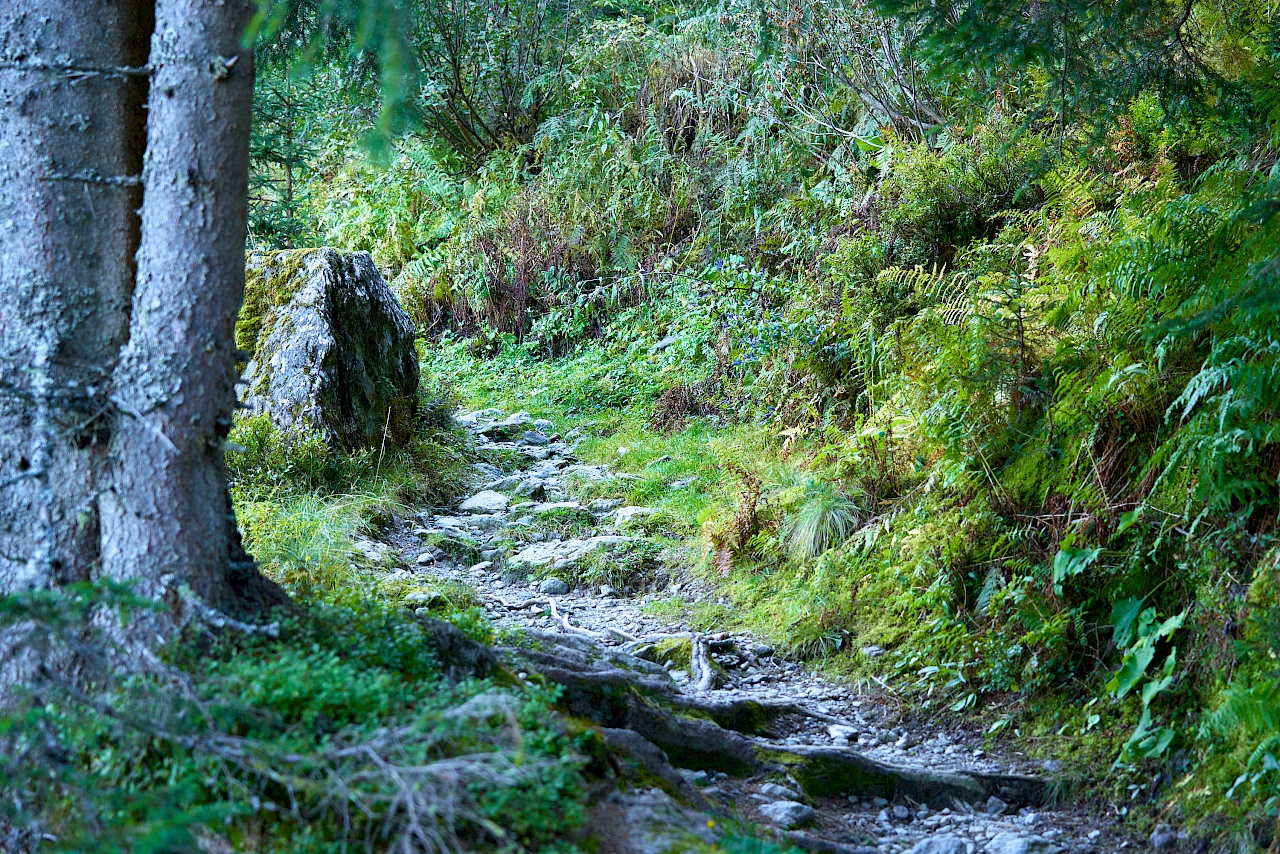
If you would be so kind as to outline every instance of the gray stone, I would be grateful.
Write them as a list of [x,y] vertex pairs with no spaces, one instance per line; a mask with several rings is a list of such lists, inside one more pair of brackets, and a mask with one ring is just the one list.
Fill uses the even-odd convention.
[[552,478],[558,476],[560,466],[564,465],[565,461],[559,458],[538,462],[530,471],[531,474],[540,478]]
[[625,528],[640,523],[646,518],[658,512],[652,508],[636,506],[626,506],[618,509],[614,516],[614,524],[619,528]]
[[524,497],[537,497],[543,493],[545,486],[544,482],[541,478],[532,477],[522,481],[514,488],[514,492],[517,496]]
[[588,509],[595,513],[607,513],[621,506],[624,502],[620,499],[611,499],[599,498],[591,501],[588,505]]
[[476,514],[469,517],[466,520],[467,525],[475,529],[482,531],[493,531],[504,526],[507,520],[505,515],[498,513],[496,514]]
[[1023,836],[1010,832],[1001,832],[991,839],[986,846],[987,854],[1057,854],[1063,850],[1040,836]]
[[438,592],[432,591],[416,591],[405,595],[403,602],[407,605],[419,605],[424,606],[428,609],[441,606],[447,604],[446,598]]
[[799,801],[801,796],[795,791],[782,785],[770,782],[765,784],[760,787],[760,793],[771,798]]
[[1008,809],[1008,804],[996,796],[992,795],[985,804],[985,813],[996,816],[1003,815]]
[[479,462],[472,465],[476,470],[490,480],[499,479],[504,477],[502,470],[489,463]]
[[789,829],[804,826],[812,822],[815,817],[814,809],[802,803],[792,800],[782,800],[760,806],[758,811],[766,818],[784,828]]
[[546,502],[534,504],[528,508],[528,512],[538,515],[543,515],[559,511],[564,512],[576,512],[580,511],[584,512],[587,510],[578,501],[564,501],[560,502]]
[[901,821],[905,821],[911,818],[911,811],[905,806],[900,804],[898,805],[894,805],[891,809],[891,813],[894,818]]
[[603,597],[610,597],[616,594],[616,589],[607,584],[604,584],[599,586],[599,595]]
[[547,595],[562,595],[567,594],[569,590],[568,585],[561,579],[552,577],[544,580],[538,585],[538,592]]
[[459,425],[469,429],[473,428],[480,424],[487,423],[495,420],[504,416],[504,410],[493,408],[489,408],[472,412],[454,414],[454,419]]
[[320,436],[332,448],[342,450],[404,445],[412,437],[419,373],[413,325],[367,253],[343,254],[329,248],[303,252],[282,252],[253,256],[248,264],[250,281],[259,281],[266,297],[258,304],[260,325],[252,342],[242,342],[254,351],[239,392],[245,415],[267,415],[280,431]]
[[1158,850],[1175,847],[1178,841],[1178,834],[1167,824],[1162,823],[1158,825],[1152,833],[1149,839],[1152,848]]
[[913,734],[909,732],[905,732],[897,741],[894,745],[900,749],[909,749],[919,745],[919,739]]
[[768,645],[762,644],[758,644],[752,647],[752,654],[762,658],[772,656],[774,652],[774,648]]
[[474,429],[477,434],[493,440],[509,440],[519,432],[523,432],[527,425],[530,425],[533,419],[527,412],[519,412],[499,421],[479,425]]
[[619,849],[636,854],[670,854],[674,851],[689,851],[691,839],[707,847],[713,846],[722,832],[720,828],[722,822],[709,821],[709,816],[682,806],[667,794],[657,789],[642,792],[616,792],[608,797],[608,805],[619,812],[621,838],[611,841],[627,847]]
[[696,785],[705,786],[710,784],[712,780],[711,774],[704,770],[681,769],[679,773],[688,781]]
[[532,446],[545,446],[550,444],[550,438],[541,432],[535,431],[527,431],[522,434],[519,440],[520,444]]
[[512,490],[522,482],[522,478],[517,475],[512,475],[496,479],[483,485],[483,489],[501,492]]
[[494,491],[486,490],[472,496],[462,503],[459,509],[464,512],[479,513],[499,513],[506,510],[511,500],[505,495]]
[[539,543],[528,546],[511,558],[510,565],[537,568],[549,566],[570,566],[591,552],[601,547],[621,545],[630,541],[628,537],[614,536],[601,536],[585,539],[572,539],[556,542]]
[[468,572],[471,573],[478,573],[485,572],[493,568],[493,564],[489,561],[484,561],[469,567]]
[[941,835],[927,838],[920,841],[909,850],[908,854],[974,854],[977,846],[971,841],[962,837],[953,835]]
[[874,645],[860,647],[860,651],[863,656],[869,659],[874,659],[882,656],[885,652],[884,648]]
[[850,726],[838,724],[832,724],[827,727],[827,732],[837,744],[847,745],[850,740],[855,740],[859,734],[858,730]]
[[537,419],[532,422],[533,429],[547,434],[551,434],[555,432],[555,423],[548,419]]

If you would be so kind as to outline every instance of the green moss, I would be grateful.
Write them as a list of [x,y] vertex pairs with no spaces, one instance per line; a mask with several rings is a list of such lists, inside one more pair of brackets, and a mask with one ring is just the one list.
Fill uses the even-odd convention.
[[676,667],[687,670],[691,668],[692,642],[687,638],[672,638],[660,640],[654,644],[653,659],[661,664],[671,660]]
[[270,328],[276,310],[287,303],[305,282],[305,259],[316,251],[310,249],[256,253],[250,257],[246,267],[244,299],[236,323],[235,334],[236,344],[239,349],[254,357],[262,330]]

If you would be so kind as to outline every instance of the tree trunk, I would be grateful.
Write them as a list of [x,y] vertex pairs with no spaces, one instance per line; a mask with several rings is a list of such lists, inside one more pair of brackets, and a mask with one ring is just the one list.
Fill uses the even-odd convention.
[[98,502],[111,422],[108,398],[110,371],[127,334],[138,232],[148,40],[152,26],[150,4],[129,0],[5,0],[0,5],[0,592],[45,588],[89,577],[97,563],[99,542]]
[[103,502],[102,535],[104,572],[114,578],[140,578],[144,594],[169,601],[182,621],[182,586],[216,609],[243,613],[245,592],[237,579],[257,578],[239,547],[227,495],[223,451],[235,401],[236,363],[234,324],[243,296],[253,55],[240,43],[252,10],[250,0],[157,0],[151,59],[153,75],[149,108],[141,242],[129,337],[113,379],[120,419],[111,443],[114,471],[112,495]]

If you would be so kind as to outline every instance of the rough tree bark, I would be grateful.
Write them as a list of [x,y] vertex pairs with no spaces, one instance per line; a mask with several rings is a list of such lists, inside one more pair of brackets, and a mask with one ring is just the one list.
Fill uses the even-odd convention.
[[[98,577],[140,580],[139,592],[168,601],[176,624],[187,616],[185,589],[213,608],[241,614],[288,599],[260,575],[239,545],[221,455],[235,400],[234,322],[243,292],[249,136],[253,85],[252,52],[241,45],[253,0],[4,0],[0,5],[0,595]],[[0,700],[16,676],[0,667]],[[18,641],[0,634],[0,661]]]
[[250,125],[253,90],[253,55],[240,43],[252,10],[250,0],[158,0],[151,54],[152,77],[142,209],[142,236],[128,342],[114,375],[114,396],[120,415],[110,448],[114,463],[112,492],[103,503],[102,538],[105,573],[115,578],[141,578],[145,593],[178,604],[181,585],[214,608],[243,612],[237,570],[250,570],[246,557],[233,554],[234,520],[229,520],[222,450],[235,400],[236,362],[234,323],[243,296]]
[[148,40],[152,27],[149,4],[130,0],[6,0],[0,4],[0,592],[49,587],[90,576],[99,551],[98,499],[111,421],[107,401],[110,368],[126,338],[138,232]]

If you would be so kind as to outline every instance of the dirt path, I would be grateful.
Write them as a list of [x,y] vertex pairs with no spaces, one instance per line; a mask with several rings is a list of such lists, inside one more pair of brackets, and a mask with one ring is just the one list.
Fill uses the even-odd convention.
[[[620,477],[603,466],[586,466],[574,457],[577,430],[558,438],[551,423],[488,409],[458,416],[490,458],[517,461],[506,470],[480,463],[478,490],[457,508],[424,510],[387,534],[414,570],[473,587],[493,621],[502,628],[555,635],[610,655],[633,654],[664,667],[681,694],[714,701],[757,700],[765,704],[790,704],[805,711],[779,717],[755,743],[780,750],[808,747],[843,748],[909,771],[1002,773],[1049,777],[1052,770],[1033,764],[1014,748],[992,756],[976,734],[929,722],[904,727],[900,700],[889,689],[873,694],[858,693],[774,654],[774,650],[745,634],[699,634],[682,622],[666,622],[643,607],[678,592],[689,600],[713,593],[687,578],[677,578],[666,590],[629,596],[607,587],[569,587],[575,564],[640,539],[647,508],[625,508],[618,499],[574,500],[574,481],[594,485],[591,494],[608,492],[607,483]],[[1109,852],[1135,847],[1118,832],[1110,818],[1081,810],[1004,803],[997,795],[973,805],[956,801],[939,809],[908,798],[808,797],[795,779],[766,774],[738,776],[686,768],[679,773],[696,786],[713,810],[773,831],[800,847],[818,851],[914,851],[918,854],[1025,854],[1054,851]],[[574,519],[573,536],[547,531],[540,518]],[[654,794],[638,793],[631,806]],[[695,652],[707,652],[700,668]],[[645,850],[638,844],[617,850]]]

